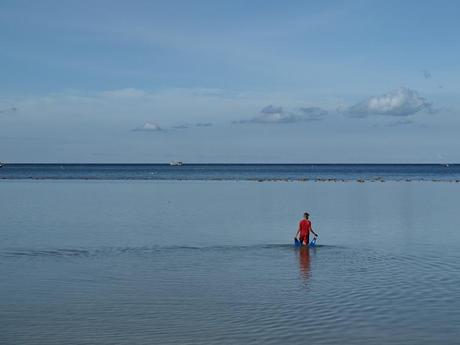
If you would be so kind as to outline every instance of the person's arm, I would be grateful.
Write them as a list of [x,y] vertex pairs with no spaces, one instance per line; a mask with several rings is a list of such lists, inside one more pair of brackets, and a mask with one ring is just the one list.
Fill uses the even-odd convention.
[[310,224],[310,231],[315,235],[313,236],[318,237],[318,234],[315,232],[313,230]]
[[296,234],[295,237],[296,238],[298,239],[298,236],[300,232],[300,223]]

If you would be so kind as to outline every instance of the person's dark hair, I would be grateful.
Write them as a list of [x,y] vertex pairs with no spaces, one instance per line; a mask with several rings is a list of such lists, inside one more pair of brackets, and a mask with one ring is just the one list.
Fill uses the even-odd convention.
[[308,212],[304,212],[304,218],[305,216],[308,220],[309,216],[309,213]]

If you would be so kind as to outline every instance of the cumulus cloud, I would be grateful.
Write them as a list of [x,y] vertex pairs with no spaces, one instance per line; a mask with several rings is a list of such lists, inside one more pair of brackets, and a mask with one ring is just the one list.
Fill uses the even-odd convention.
[[371,97],[352,106],[346,109],[344,113],[349,117],[362,118],[374,115],[397,116],[407,116],[415,114],[419,112],[433,112],[432,104],[429,102],[416,91],[408,88],[400,88],[379,96]]
[[145,122],[144,124],[140,126],[135,128],[134,131],[155,132],[160,131],[162,131],[162,129],[158,124],[149,122]]
[[281,114],[285,112],[281,106],[277,106],[269,105],[263,108],[262,108],[260,112],[263,114],[268,114],[266,115],[273,114]]
[[234,121],[233,123],[243,123],[266,124],[282,124],[303,122],[312,121],[317,121],[322,119],[327,113],[327,111],[318,107],[302,107],[294,111],[285,111],[283,107],[279,106],[269,105],[263,108],[262,108],[259,115],[251,119],[247,120]]

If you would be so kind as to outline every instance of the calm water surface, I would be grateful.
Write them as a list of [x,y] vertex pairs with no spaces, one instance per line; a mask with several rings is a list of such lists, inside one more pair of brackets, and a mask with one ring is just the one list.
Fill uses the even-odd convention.
[[[351,183],[208,181],[12,181],[0,181],[0,344],[7,344],[330,344],[458,344],[460,324],[460,223],[458,216],[460,184],[423,182]],[[304,210],[310,210],[314,227],[320,235],[317,249],[295,249],[291,244],[298,220]]]
[[460,182],[460,164],[186,164],[182,166],[171,166],[167,164],[6,164],[0,171],[0,179],[80,179],[103,180],[257,180],[261,181],[272,180],[310,180],[333,179],[346,181],[359,179],[396,181],[407,180],[422,181],[427,180]]

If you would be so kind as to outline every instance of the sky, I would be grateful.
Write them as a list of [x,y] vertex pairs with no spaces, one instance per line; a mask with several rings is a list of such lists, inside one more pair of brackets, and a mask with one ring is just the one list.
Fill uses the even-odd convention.
[[460,4],[456,1],[149,1],[43,1],[0,0],[0,161],[17,162],[159,163],[171,161],[237,163],[460,163],[460,82],[460,23],[458,19]]

